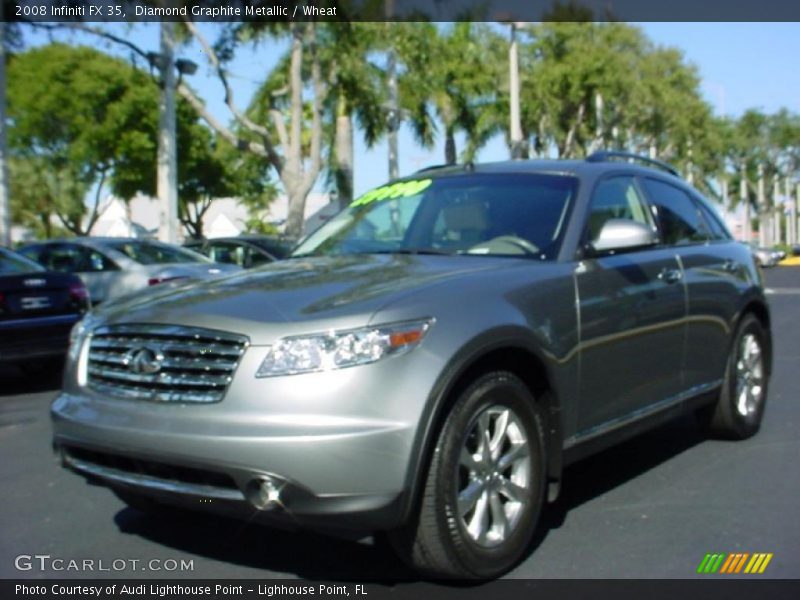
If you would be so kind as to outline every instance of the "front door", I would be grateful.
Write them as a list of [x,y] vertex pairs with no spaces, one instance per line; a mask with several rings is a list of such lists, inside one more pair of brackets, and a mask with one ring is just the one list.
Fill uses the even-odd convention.
[[[576,272],[580,318],[580,365],[578,435],[586,434],[595,428],[613,427],[614,422],[680,393],[685,330],[686,295],[681,266],[672,249],[654,247],[588,259],[579,263]],[[602,180],[595,188],[590,206],[586,237],[590,241],[595,239],[607,219],[631,219],[654,227],[653,219],[633,178],[628,176],[615,176]]]

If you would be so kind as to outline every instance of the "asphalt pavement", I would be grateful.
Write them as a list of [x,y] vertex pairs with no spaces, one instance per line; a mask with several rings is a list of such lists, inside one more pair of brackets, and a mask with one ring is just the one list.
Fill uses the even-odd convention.
[[[570,467],[566,470],[561,498],[546,509],[529,557],[508,576],[514,578],[692,578],[706,553],[773,553],[773,557],[762,577],[800,579],[800,348],[800,267],[779,267],[765,272],[773,320],[775,363],[766,413],[760,434],[742,443],[705,439],[692,417],[683,418]],[[406,581],[414,578],[383,545],[369,539],[349,540],[308,533],[287,532],[202,514],[148,516],[126,506],[110,492],[60,468],[50,450],[49,404],[58,391],[59,374],[47,373],[24,377],[10,368],[0,373],[0,578],[56,577],[287,578],[351,581]]]

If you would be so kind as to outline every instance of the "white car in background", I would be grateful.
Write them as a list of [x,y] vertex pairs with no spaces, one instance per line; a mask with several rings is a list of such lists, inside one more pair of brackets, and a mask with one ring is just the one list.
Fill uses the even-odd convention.
[[80,276],[89,290],[93,303],[104,302],[163,282],[194,279],[204,279],[240,270],[239,266],[216,263],[200,254],[181,247],[152,240],[128,238],[82,237],[31,244],[19,249],[20,253],[53,271],[74,273]]

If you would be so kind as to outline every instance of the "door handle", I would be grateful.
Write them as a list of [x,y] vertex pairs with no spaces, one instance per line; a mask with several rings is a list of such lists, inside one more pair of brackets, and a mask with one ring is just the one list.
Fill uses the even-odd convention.
[[668,284],[672,284],[677,282],[681,280],[682,274],[680,270],[674,269],[665,268],[661,270],[658,276],[660,280]]

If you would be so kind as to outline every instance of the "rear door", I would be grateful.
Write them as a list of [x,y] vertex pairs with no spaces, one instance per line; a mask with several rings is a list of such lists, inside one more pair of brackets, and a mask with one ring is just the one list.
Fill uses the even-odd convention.
[[[640,410],[678,394],[682,386],[680,373],[683,362],[686,297],[680,264],[671,248],[652,247],[586,259],[579,263],[576,274],[580,319],[580,403],[578,419],[578,436],[587,435],[594,430],[602,430]],[[601,180],[592,192],[584,240],[590,242],[596,238],[605,222],[610,219],[630,219],[655,228],[655,224],[634,177],[627,175],[615,175]]]
[[685,344],[685,361],[682,367],[685,391],[703,391],[699,388],[718,385],[724,373],[732,333],[730,327],[739,305],[739,301],[748,284],[748,273],[744,263],[747,257],[746,249],[733,240],[715,215],[688,190],[657,177],[644,177],[642,182],[649,201],[657,216],[664,244],[672,247],[681,261],[687,288],[687,320]]

